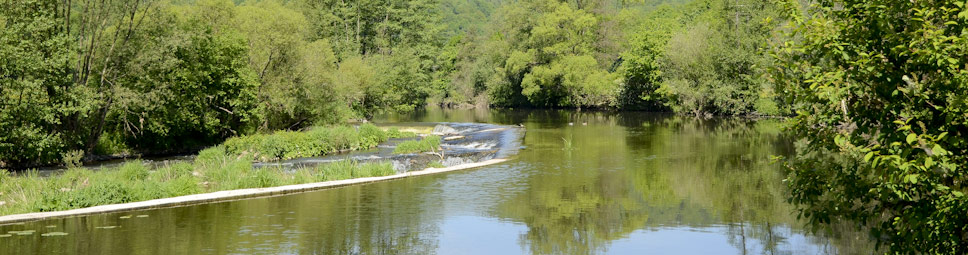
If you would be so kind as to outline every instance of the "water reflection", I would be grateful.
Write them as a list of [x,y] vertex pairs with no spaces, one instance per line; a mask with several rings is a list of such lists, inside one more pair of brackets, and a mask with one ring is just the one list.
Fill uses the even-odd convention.
[[[773,120],[712,119],[708,120],[649,114],[580,113],[565,111],[435,111],[405,116],[386,116],[383,121],[406,122],[484,122],[526,125],[525,146],[514,161],[481,169],[286,196],[121,214],[100,215],[0,227],[0,232],[34,229],[40,232],[29,236],[0,237],[0,254],[334,254],[664,254],[871,254],[871,244],[855,232],[840,230],[820,235],[809,234],[796,219],[784,196],[783,176],[776,165],[770,164],[770,155],[789,155],[791,148]],[[40,236],[52,224],[51,231],[64,231],[68,236]],[[150,217],[121,219],[121,216],[142,214]]]

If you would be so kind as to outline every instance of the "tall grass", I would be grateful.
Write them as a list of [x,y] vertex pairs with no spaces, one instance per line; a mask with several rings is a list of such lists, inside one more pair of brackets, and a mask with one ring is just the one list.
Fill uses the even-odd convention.
[[392,153],[401,154],[417,153],[426,152],[436,152],[440,151],[441,137],[437,136],[428,136],[418,140],[414,140],[402,142],[398,144]]
[[237,189],[267,187],[356,178],[392,175],[396,173],[390,163],[374,163],[366,164],[350,161],[344,161],[296,170],[269,167],[263,168],[253,168],[252,161],[314,156],[341,150],[351,150],[373,147],[389,138],[414,135],[406,132],[386,131],[365,123],[358,128],[348,127],[332,127],[318,128],[305,132],[278,132],[268,135],[256,135],[234,138],[221,145],[202,150],[193,163],[179,163],[152,169],[140,161],[135,160],[114,168],[95,171],[83,168],[73,168],[54,176],[40,178],[34,170],[15,176],[0,169],[0,215],[65,210],[102,205],[132,202],[194,194]]
[[415,134],[392,129],[385,131],[371,124],[363,124],[356,128],[346,126],[316,127],[304,132],[280,131],[270,134],[258,134],[231,138],[223,143],[226,153],[239,156],[258,161],[267,161],[317,156],[340,151],[357,150],[372,148],[390,138],[403,137],[411,137]]
[[115,168],[96,171],[80,168],[70,169],[61,174],[45,178],[37,176],[35,170],[18,176],[12,176],[3,170],[0,174],[0,215],[35,212],[56,211],[110,204],[124,203],[226,190],[268,187],[365,177],[385,176],[397,173],[390,163],[375,163],[365,164],[349,161],[344,161],[308,168],[292,170],[270,167],[253,169],[251,161],[217,153],[221,148],[208,149],[195,163],[179,163],[151,170],[140,161],[132,161]]

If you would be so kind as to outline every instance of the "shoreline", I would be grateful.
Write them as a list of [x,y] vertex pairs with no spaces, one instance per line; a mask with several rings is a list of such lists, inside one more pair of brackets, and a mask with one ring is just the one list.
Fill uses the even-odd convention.
[[331,181],[261,188],[257,188],[222,191],[166,198],[120,204],[103,205],[64,211],[31,213],[0,216],[0,225],[6,225],[36,221],[84,216],[89,215],[176,207],[238,200],[286,195],[354,185],[371,183],[401,179],[409,177],[426,175],[463,170],[491,165],[505,162],[511,160],[507,158],[499,158],[479,162],[469,163],[440,168],[428,168],[417,171],[411,171],[392,175],[376,177],[368,177]]

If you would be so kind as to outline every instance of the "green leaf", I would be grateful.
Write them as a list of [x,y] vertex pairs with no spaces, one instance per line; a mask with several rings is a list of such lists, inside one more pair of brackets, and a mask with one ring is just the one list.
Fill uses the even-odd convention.
[[911,144],[917,140],[917,135],[912,133],[913,134],[909,134],[906,139],[907,143]]
[[864,157],[864,161],[866,162],[870,162],[870,160],[873,156],[874,154],[873,150],[872,152],[868,152]]
[[942,133],[935,138],[934,141],[939,141],[945,138],[948,133],[946,132],[944,132]]
[[906,176],[905,177],[905,181],[910,183],[913,184],[917,184],[918,180],[918,178],[919,174],[911,174]]
[[947,151],[940,146],[939,144],[935,144],[932,149],[932,153],[933,152],[938,155],[940,155],[942,156],[947,154]]

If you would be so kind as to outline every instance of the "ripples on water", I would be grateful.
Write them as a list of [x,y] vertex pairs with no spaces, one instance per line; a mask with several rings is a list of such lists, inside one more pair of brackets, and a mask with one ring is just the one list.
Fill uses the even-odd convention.
[[[854,232],[835,232],[835,237],[811,234],[797,221],[792,207],[784,202],[783,175],[777,165],[770,164],[770,155],[789,155],[791,143],[780,134],[776,121],[729,119],[697,120],[693,118],[631,113],[617,114],[553,111],[436,111],[406,116],[384,116],[382,122],[486,122],[511,125],[522,124],[528,128],[521,149],[512,161],[478,169],[285,196],[126,213],[101,215],[0,226],[0,254],[442,254],[870,254],[872,246]],[[36,230],[30,234],[1,237],[9,231]],[[62,232],[68,235],[41,236],[49,232]]]

